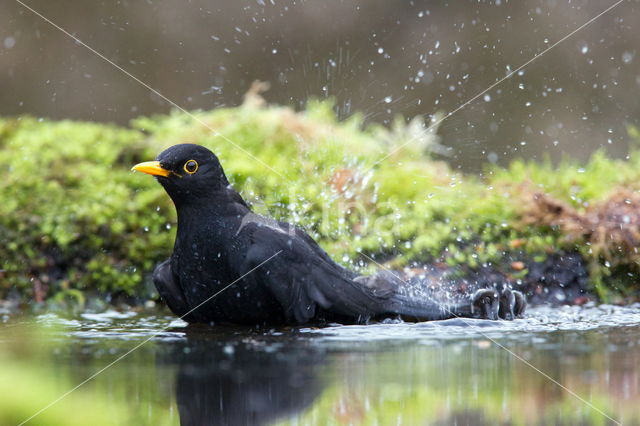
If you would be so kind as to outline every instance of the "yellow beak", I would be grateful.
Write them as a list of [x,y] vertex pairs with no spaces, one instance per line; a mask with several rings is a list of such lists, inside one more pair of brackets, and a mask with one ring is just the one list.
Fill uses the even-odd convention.
[[134,170],[155,176],[159,176],[168,177],[171,173],[169,170],[165,169],[161,166],[159,161],[147,161],[149,162],[144,162],[134,165],[131,170]]

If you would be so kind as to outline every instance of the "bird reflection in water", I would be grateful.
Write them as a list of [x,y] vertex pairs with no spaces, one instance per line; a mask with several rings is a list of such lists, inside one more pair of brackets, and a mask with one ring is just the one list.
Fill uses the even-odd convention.
[[230,336],[229,329],[217,330],[207,327],[191,326],[183,329],[187,336],[186,346],[178,345],[170,355],[170,363],[178,362],[178,369],[175,388],[181,426],[202,425],[255,425],[268,424],[296,414],[308,408],[325,387],[319,379],[319,370],[325,365],[323,351],[303,344],[299,341],[283,342],[281,338],[272,343],[268,337],[256,332],[254,337],[244,330],[234,329],[238,334]]

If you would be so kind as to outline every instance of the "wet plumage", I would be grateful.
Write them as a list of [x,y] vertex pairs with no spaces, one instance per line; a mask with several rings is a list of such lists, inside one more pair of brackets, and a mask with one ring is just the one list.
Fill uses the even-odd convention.
[[135,165],[134,169],[156,176],[175,204],[178,216],[178,229],[172,256],[157,267],[154,273],[154,282],[162,298],[174,313],[190,322],[219,322],[243,324],[298,324],[314,321],[362,322],[375,317],[395,315],[424,320],[449,318],[455,316],[491,318],[508,318],[521,313],[525,306],[522,297],[507,290],[502,295],[488,288],[469,296],[468,300],[445,308],[429,298],[410,297],[401,291],[405,283],[389,272],[384,271],[371,277],[362,277],[333,261],[321,247],[301,228],[254,214],[237,191],[230,185],[216,156],[206,148],[191,144],[182,144],[171,147],[160,154],[156,161]]

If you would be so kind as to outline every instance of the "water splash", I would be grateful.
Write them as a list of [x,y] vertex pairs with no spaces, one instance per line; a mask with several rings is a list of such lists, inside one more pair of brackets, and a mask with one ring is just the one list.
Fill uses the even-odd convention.
[[584,306],[570,306],[558,307],[540,306],[527,311],[525,318],[509,321],[495,321],[463,318],[417,323],[408,323],[398,320],[387,320],[380,323],[367,325],[335,325],[324,328],[303,328],[302,333],[315,336],[325,341],[347,342],[402,341],[410,340],[425,344],[431,344],[453,339],[464,339],[484,337],[494,339],[520,339],[529,340],[538,334],[560,331],[583,331],[616,327],[640,326],[640,304],[622,306],[589,304]]

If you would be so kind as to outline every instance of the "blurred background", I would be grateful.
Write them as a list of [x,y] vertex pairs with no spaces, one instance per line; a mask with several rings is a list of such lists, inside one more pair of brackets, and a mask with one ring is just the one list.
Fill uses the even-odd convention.
[[[269,102],[303,108],[310,98],[334,98],[339,117],[361,112],[368,122],[390,123],[396,115],[430,117],[453,110],[616,2],[612,0],[444,1],[338,0],[321,1],[123,0],[85,2],[81,0],[25,0],[26,3],[186,109],[205,109],[238,105],[253,80],[270,81],[272,89],[264,95]],[[584,160],[596,149],[603,147],[613,156],[624,157],[628,149],[627,126],[640,122],[640,62],[639,54],[640,31],[633,25],[640,20],[640,3],[636,0],[627,0],[443,122],[439,130],[443,144],[452,147],[451,164],[475,172],[488,162],[504,164],[516,156],[534,159],[573,157]],[[69,118],[125,124],[135,116],[169,112],[170,105],[15,1],[0,2],[0,115],[28,114],[57,119]]]

